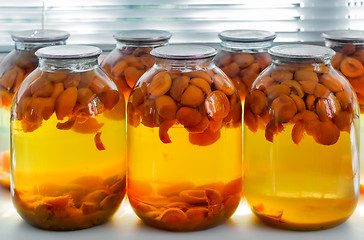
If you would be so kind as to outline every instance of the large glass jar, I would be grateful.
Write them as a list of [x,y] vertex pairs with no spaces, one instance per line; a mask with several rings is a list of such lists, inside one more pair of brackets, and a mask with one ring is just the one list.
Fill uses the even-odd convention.
[[68,32],[56,30],[28,30],[14,33],[12,37],[15,43],[15,49],[10,52],[0,63],[0,184],[6,187],[10,187],[10,157],[9,153],[10,145],[10,106],[14,95],[19,86],[26,76],[30,74],[38,65],[38,60],[34,53],[37,50],[42,47],[56,45],[64,45],[69,36]]
[[130,203],[137,215],[146,223],[156,227],[176,231],[190,231],[210,227],[223,222],[233,214],[239,203],[242,195],[241,124],[241,103],[237,92],[232,83],[224,73],[213,64],[212,59],[216,52],[213,48],[196,45],[177,45],[157,48],[150,53],[156,58],[156,64],[140,78],[131,93],[128,104],[128,127],[127,131],[128,145],[127,169],[128,175],[128,195]]
[[221,40],[221,47],[215,59],[215,63],[234,83],[239,93],[241,100],[244,101],[247,93],[253,82],[262,71],[271,64],[271,58],[267,50],[273,46],[273,41],[276,37],[275,33],[261,30],[227,30],[219,33],[218,35]]
[[115,49],[107,55],[105,59],[102,61],[101,66],[104,70],[111,78],[114,81],[118,88],[124,95],[127,102],[130,92],[139,78],[149,69],[154,65],[154,58],[150,55],[150,51],[155,48],[166,45],[171,37],[171,33],[167,31],[141,29],[143,30],[128,30],[119,32],[113,36],[117,41]]
[[[332,48],[336,53],[332,60],[332,64],[334,68],[342,73],[348,80],[356,93],[360,109],[360,142],[364,144],[364,31],[352,30],[337,30],[324,33],[325,41],[326,46]],[[364,150],[360,152],[360,184],[361,192],[364,193]]]
[[14,97],[11,113],[11,155],[12,159],[11,172],[11,193],[16,210],[25,221],[37,227],[52,230],[72,230],[85,228],[100,224],[108,220],[118,208],[125,195],[126,189],[125,165],[126,149],[125,103],[122,95],[118,91],[116,86],[101,69],[96,61],[101,51],[98,47],[75,45],[66,45],[49,47],[38,50],[36,54],[39,58],[39,67],[28,76],[21,85]]
[[244,173],[243,185],[245,197],[253,212],[263,221],[282,228],[302,230],[311,230],[332,227],[345,221],[353,212],[356,207],[359,192],[358,135],[358,106],[354,92],[343,76],[332,68],[329,61],[335,52],[329,48],[307,45],[293,44],[274,47],[269,50],[272,57],[273,64],[256,79],[246,98],[244,120],[244,163],[243,167]]

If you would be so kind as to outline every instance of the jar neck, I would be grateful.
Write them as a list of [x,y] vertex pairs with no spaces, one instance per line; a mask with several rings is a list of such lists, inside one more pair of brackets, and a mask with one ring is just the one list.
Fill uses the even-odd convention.
[[351,44],[358,46],[360,46],[364,47],[364,39],[348,41],[341,41],[335,40],[325,39],[325,46],[328,47],[332,48],[335,47],[343,47],[344,45]]
[[67,69],[71,71],[81,72],[84,71],[88,71],[93,69],[98,68],[98,56],[90,58],[74,59],[57,59],[43,58],[39,58],[39,69],[43,71],[53,71],[61,69]]
[[15,41],[15,48],[16,50],[27,51],[35,51],[40,48],[50,46],[60,45],[64,45],[66,44],[66,40],[59,40],[61,41],[45,42],[25,42]]
[[231,51],[235,52],[240,51],[255,53],[256,52],[267,52],[269,48],[271,48],[273,45],[273,40],[268,41],[254,42],[236,42],[223,40],[220,44],[222,49],[223,50],[227,51]]
[[212,60],[213,58],[196,59],[186,60],[166,59],[159,58],[155,58],[155,67],[158,69],[165,69],[169,71],[174,71],[172,70],[185,72],[192,71],[203,70],[210,69],[214,67],[214,64]]
[[128,47],[156,47],[163,46],[168,44],[168,40],[162,40],[164,41],[150,42],[137,42],[139,41],[131,42],[124,42],[118,41],[116,42],[116,46],[119,50],[120,49]]
[[326,65],[330,64],[330,62],[331,58],[310,59],[300,59],[290,58],[278,57],[272,56],[272,63],[275,65],[292,65],[292,64],[301,66],[310,65]]

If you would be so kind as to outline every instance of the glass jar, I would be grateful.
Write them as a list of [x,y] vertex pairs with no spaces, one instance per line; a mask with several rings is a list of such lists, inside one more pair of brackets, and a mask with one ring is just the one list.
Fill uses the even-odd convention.
[[65,45],[42,48],[35,53],[39,59],[39,67],[29,75],[21,85],[14,97],[11,113],[11,155],[12,159],[11,172],[11,192],[14,205],[21,217],[27,222],[37,227],[50,230],[72,230],[86,228],[106,222],[116,211],[124,197],[126,190],[125,163],[126,139],[125,106],[124,98],[118,91],[116,86],[99,67],[97,59],[101,52],[99,48],[91,46],[73,45]]
[[117,41],[115,49],[107,55],[105,59],[102,61],[101,66],[104,70],[116,84],[120,92],[122,92],[127,102],[130,92],[139,78],[149,69],[154,65],[154,58],[150,55],[150,51],[155,48],[166,45],[171,37],[171,33],[167,31],[157,30],[127,30],[116,33],[114,37]]
[[9,153],[10,145],[10,106],[15,92],[21,83],[38,65],[38,60],[34,53],[37,50],[42,47],[56,45],[64,45],[69,36],[68,32],[56,30],[29,30],[13,33],[12,38],[15,43],[15,49],[11,51],[8,55],[4,57],[0,64],[0,147],[0,184],[6,187],[10,188],[10,157]]
[[267,67],[271,64],[271,58],[267,50],[272,47],[276,34],[272,32],[260,30],[226,30],[218,34],[218,37],[222,40],[220,49],[215,59],[215,63],[234,83],[239,93],[241,99],[243,102],[250,87],[259,74]]
[[345,221],[353,212],[356,207],[359,191],[359,177],[358,150],[359,146],[358,131],[358,107],[355,95],[345,78],[332,68],[329,61],[335,52],[331,49],[319,46],[293,44],[274,47],[269,50],[274,63],[257,78],[247,96],[245,103],[244,126],[243,168],[244,174],[244,195],[253,212],[264,221],[278,227],[299,230],[312,230],[332,227]]
[[[364,31],[352,30],[336,30],[323,33],[323,38],[324,36],[326,46],[332,48],[336,53],[332,60],[333,67],[344,75],[348,80],[356,93],[360,109],[360,142],[364,143]],[[364,151],[360,151],[360,187],[361,193],[364,193]]]
[[131,205],[137,215],[147,224],[160,228],[176,231],[190,231],[210,227],[223,222],[233,214],[239,204],[242,195],[241,122],[241,103],[237,92],[232,83],[222,71],[214,65],[212,59],[216,52],[213,48],[196,45],[177,45],[157,48],[150,53],[156,58],[156,64],[140,78],[131,93],[128,104],[128,127],[127,131],[128,147],[127,163],[128,169],[128,197]]

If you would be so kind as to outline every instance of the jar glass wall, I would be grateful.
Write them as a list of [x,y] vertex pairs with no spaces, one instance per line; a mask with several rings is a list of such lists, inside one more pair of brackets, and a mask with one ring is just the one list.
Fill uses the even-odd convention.
[[[360,109],[360,142],[364,143],[364,31],[352,30],[337,30],[324,33],[325,41],[326,46],[332,48],[336,53],[332,60],[333,67],[344,75],[348,80],[356,93]],[[360,151],[360,176],[361,192],[364,192],[364,151]]]
[[68,32],[56,30],[29,30],[13,33],[12,38],[15,43],[15,49],[11,51],[8,55],[4,57],[0,64],[0,184],[6,187],[10,187],[10,156],[9,152],[10,148],[10,107],[13,96],[21,83],[38,65],[38,60],[34,53],[37,50],[42,47],[57,45],[64,45],[69,36]]
[[241,104],[238,94],[233,85],[226,75],[212,63],[212,58],[216,53],[213,48],[195,45],[177,45],[157,48],[152,51],[152,55],[156,57],[156,64],[140,78],[131,93],[128,104],[128,158],[128,195],[130,203],[137,215],[146,223],[156,227],[176,231],[190,231],[210,227],[223,222],[233,214],[239,204],[242,195],[241,124]]
[[269,48],[273,47],[273,41],[276,37],[275,33],[261,30],[227,30],[219,33],[218,37],[221,39],[221,47],[215,59],[215,63],[235,84],[241,99],[243,102],[253,82],[262,71],[271,64],[271,56],[267,53]]
[[358,150],[359,144],[358,133],[358,106],[354,93],[344,77],[334,70],[330,64],[330,58],[334,55],[334,51],[324,47],[305,45],[283,45],[271,48],[269,52],[273,58],[273,64],[257,78],[247,96],[245,103],[244,126],[244,181],[244,195],[253,212],[262,220],[276,226],[289,229],[310,230],[332,227],[345,221],[352,213],[356,207],[359,191],[359,177]]
[[39,67],[28,76],[18,90],[14,98],[11,114],[11,145],[12,167],[11,176],[12,180],[11,193],[16,210],[25,221],[37,227],[52,230],[72,230],[85,228],[100,224],[108,220],[118,208],[126,193],[125,160],[126,142],[125,105],[124,98],[118,91],[116,86],[98,66],[97,58],[102,51],[98,48],[89,46],[73,45],[48,47],[35,52],[39,58]]
[[154,58],[150,55],[150,51],[155,48],[168,44],[168,41],[172,35],[169,32],[160,30],[128,30],[126,31],[121,31],[114,35],[114,37],[117,41],[116,48],[106,56],[106,58],[102,61],[101,66],[116,84],[120,92],[122,92],[127,100],[132,89],[139,78],[149,69],[154,65]]

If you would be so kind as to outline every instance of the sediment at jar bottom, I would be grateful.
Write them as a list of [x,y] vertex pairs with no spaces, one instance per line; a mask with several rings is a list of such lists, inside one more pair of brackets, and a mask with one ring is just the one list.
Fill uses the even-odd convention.
[[125,176],[116,175],[105,179],[95,176],[87,176],[81,177],[63,186],[60,186],[56,184],[46,183],[36,186],[31,190],[14,189],[13,202],[18,212],[25,221],[34,226],[42,229],[62,231],[83,229],[104,223],[116,212],[125,196],[126,190],[126,180]]
[[122,92],[127,100],[132,89],[140,77],[149,69],[153,66],[155,61],[153,57],[150,55],[151,47],[129,47],[125,49],[116,49],[109,54],[101,64],[101,66],[104,70],[116,84],[120,92]]
[[223,75],[218,70],[214,70],[183,72],[176,72],[158,71],[142,80],[133,90],[130,96],[128,104],[128,125],[137,128],[139,124],[152,128],[158,127],[160,140],[166,144],[173,143],[167,131],[173,126],[181,123],[188,133],[189,142],[195,145],[204,146],[210,145],[219,140],[222,127],[241,127],[241,103],[238,95],[231,81]]
[[289,125],[294,125],[292,132],[292,140],[295,144],[299,144],[306,134],[314,138],[318,144],[327,145],[335,144],[338,140],[341,132],[345,131],[350,132],[353,121],[358,119],[358,114],[355,107],[356,101],[353,93],[342,77],[336,73],[331,71],[329,67],[324,65],[317,66],[288,66],[284,68],[271,69],[264,73],[252,88],[247,97],[245,102],[244,121],[250,131],[255,132],[259,129],[264,129],[266,140],[272,142],[274,141],[274,137],[283,131]]
[[216,65],[233,81],[239,93],[240,97],[243,102],[251,86],[260,73],[267,67],[271,64],[271,59],[270,55],[266,52],[249,53],[247,52],[232,52],[222,51],[216,56],[215,61]]
[[146,223],[152,226],[163,229],[173,231],[193,231],[212,227],[222,223],[232,216],[239,204],[242,196],[242,179],[238,178],[225,184],[221,182],[211,183],[197,186],[189,182],[183,182],[175,184],[164,185],[154,189],[149,183],[129,179],[128,194],[130,203],[135,213]]
[[253,213],[264,222],[280,228],[292,230],[319,230],[334,227],[346,221],[351,216],[355,209],[358,200],[356,197],[348,198],[317,198],[313,197],[297,198],[265,196],[255,198],[254,196],[250,195],[247,200],[252,208]]

